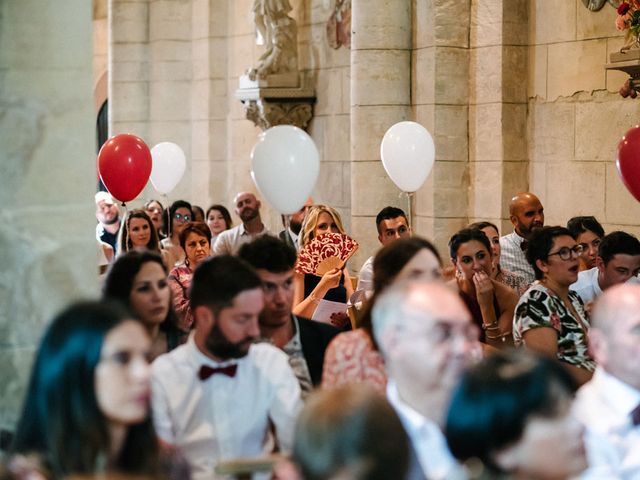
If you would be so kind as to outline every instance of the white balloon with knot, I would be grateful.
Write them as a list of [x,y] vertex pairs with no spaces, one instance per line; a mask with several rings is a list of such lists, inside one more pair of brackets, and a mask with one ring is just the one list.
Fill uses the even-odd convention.
[[433,139],[428,130],[418,123],[410,121],[402,121],[391,126],[385,134],[382,140],[380,150],[382,163],[389,177],[403,192],[411,193],[417,191],[424,183],[432,170],[435,159],[435,147]]
[[251,152],[252,169],[251,174],[253,180],[264,199],[283,215],[290,215],[300,210],[310,195],[316,183],[319,172],[319,153],[313,140],[306,132],[299,128],[291,125],[280,125],[268,129],[260,134],[258,140]]
[[152,169],[150,177],[152,183],[155,190],[162,194],[167,194],[175,188],[183,176],[186,168],[186,157],[181,147],[174,143],[170,142],[162,142],[151,148],[152,164]]

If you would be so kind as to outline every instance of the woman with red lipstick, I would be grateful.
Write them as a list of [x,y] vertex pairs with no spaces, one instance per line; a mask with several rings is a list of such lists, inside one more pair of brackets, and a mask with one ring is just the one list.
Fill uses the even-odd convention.
[[181,331],[187,334],[191,329],[193,325],[193,317],[190,306],[188,291],[195,267],[211,255],[211,232],[208,226],[204,223],[191,223],[184,228],[180,235],[180,245],[185,253],[185,261],[172,269],[169,276],[169,284],[173,293],[173,302],[175,310],[178,316],[178,325]]
[[577,243],[568,229],[557,226],[538,229],[532,233],[526,253],[527,259],[535,271],[536,280],[519,301],[514,316],[514,342],[516,346],[525,346],[540,353],[557,358],[572,375],[578,384],[582,385],[590,379],[595,368],[595,363],[588,351],[588,336],[589,322],[581,297],[568,287],[577,280],[579,266],[578,259],[582,251],[582,246]]
[[109,270],[104,286],[104,298],[117,300],[129,308],[136,318],[140,320],[146,328],[152,340],[152,359],[177,347],[182,334],[177,326],[177,319],[171,303],[171,293],[167,277],[168,273],[165,265],[159,255],[148,251],[131,251],[119,257]]
[[149,478],[164,478],[160,450],[149,412],[150,384],[149,360],[151,341],[141,323],[116,306],[95,302],[73,304],[55,318],[45,333],[35,360],[21,418],[18,424],[12,447],[13,454],[37,454],[54,478],[67,478],[75,475],[105,477],[115,473],[128,478],[138,475]]

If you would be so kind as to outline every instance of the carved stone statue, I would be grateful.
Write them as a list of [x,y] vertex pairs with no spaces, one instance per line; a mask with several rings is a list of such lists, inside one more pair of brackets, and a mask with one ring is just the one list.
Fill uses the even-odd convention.
[[288,77],[293,73],[297,79],[298,71],[297,38],[297,28],[295,20],[287,15],[292,9],[289,0],[254,0],[252,10],[256,27],[264,39],[266,49],[259,59],[256,67],[251,69],[247,73],[251,80],[265,79],[273,75]]

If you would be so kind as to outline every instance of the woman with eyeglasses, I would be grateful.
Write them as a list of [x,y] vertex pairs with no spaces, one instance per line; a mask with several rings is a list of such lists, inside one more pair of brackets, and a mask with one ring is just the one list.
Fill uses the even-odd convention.
[[174,308],[178,318],[178,325],[181,331],[187,334],[193,326],[193,315],[191,310],[188,292],[195,269],[198,265],[209,257],[211,253],[211,233],[209,228],[205,223],[197,222],[188,225],[181,231],[180,238],[180,244],[185,253],[185,258],[184,262],[175,266],[171,271],[168,278],[169,284],[173,293],[173,298]]
[[559,226],[552,227],[548,226],[534,231],[531,236],[526,253],[527,259],[534,269],[536,280],[519,301],[515,311],[513,328],[514,342],[516,346],[523,346],[543,354],[555,357],[572,375],[579,385],[586,383],[591,377],[595,368],[595,363],[588,351],[588,337],[589,321],[581,297],[569,288],[577,279],[579,267],[578,259],[582,251],[582,246],[577,243],[569,230]]
[[605,234],[604,229],[594,216],[578,216],[570,219],[567,224],[567,228],[576,239],[577,243],[581,245],[583,249],[580,259],[580,271],[592,269],[596,266],[596,258],[598,254],[598,249],[601,241]]
[[170,206],[168,215],[164,219],[165,227],[168,237],[161,241],[161,247],[168,252],[168,266],[171,270],[176,264],[184,262],[185,257],[185,253],[180,244],[180,234],[184,229],[193,219],[193,214],[191,204],[183,200],[177,200]]

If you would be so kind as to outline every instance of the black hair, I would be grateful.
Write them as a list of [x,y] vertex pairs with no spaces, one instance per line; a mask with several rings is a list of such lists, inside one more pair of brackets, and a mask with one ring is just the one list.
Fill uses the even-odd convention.
[[226,224],[226,229],[232,228],[232,221],[231,216],[227,208],[220,204],[214,204],[209,207],[206,212],[205,219],[205,223],[210,213],[213,210],[220,212],[224,219]]
[[598,255],[603,261],[606,266],[616,254],[636,255],[640,255],[640,241],[634,236],[626,232],[620,231],[614,231],[603,237],[598,248]]
[[450,258],[455,259],[457,256],[457,252],[461,245],[471,241],[479,241],[487,250],[492,255],[492,250],[490,240],[481,230],[473,228],[465,228],[460,230],[451,237],[449,241],[449,248]]
[[200,264],[194,272],[190,289],[190,301],[192,310],[201,305],[209,307],[216,311],[231,306],[236,296],[241,292],[257,288],[261,288],[262,284],[261,280],[255,271],[245,260],[229,255],[222,255],[207,259]]
[[544,275],[536,264],[537,260],[547,260],[549,252],[552,249],[555,238],[562,236],[568,236],[575,239],[574,235],[566,228],[561,226],[545,226],[541,228],[533,230],[529,239],[527,249],[525,254],[527,260],[534,270],[536,280],[542,279]]
[[273,273],[282,273],[293,269],[298,255],[294,249],[281,240],[270,235],[262,235],[251,242],[243,245],[239,251],[238,256],[247,261],[250,265],[256,269],[263,269]]
[[167,233],[170,231],[173,233],[173,229],[171,229],[171,223],[175,214],[178,209],[183,208],[188,209],[190,213],[191,219],[193,221],[193,212],[191,204],[189,202],[182,200],[175,200],[171,205],[167,211],[165,211],[165,215],[163,215],[164,228],[164,232]]
[[381,234],[380,227],[380,223],[384,220],[389,220],[394,219],[400,217],[404,218],[405,221],[408,225],[408,220],[404,211],[396,207],[388,206],[382,209],[376,216],[376,225],[378,233]]
[[470,224],[466,227],[470,229],[482,230],[486,228],[493,228],[499,235],[499,230],[497,226],[494,224],[488,221],[481,221]]
[[[98,405],[95,388],[95,372],[100,359],[103,342],[108,333],[124,321],[134,318],[116,302],[109,304],[98,302],[81,302],[72,305],[56,316],[46,331],[37,352],[21,414],[11,448],[13,453],[26,454],[33,453],[40,454],[58,479],[73,474],[95,474],[102,457],[109,452],[110,440],[108,421]],[[150,414],[143,422],[129,427],[122,451],[114,466],[119,472],[138,473],[150,473],[157,467],[158,445]]]
[[567,223],[567,229],[571,232],[573,237],[577,239],[580,234],[590,231],[597,235],[600,239],[605,235],[604,230],[601,224],[596,219],[594,216],[578,216],[570,219]]
[[[109,269],[103,285],[103,297],[106,301],[110,299],[116,300],[131,310],[130,297],[133,286],[134,279],[144,265],[149,262],[153,262],[159,264],[167,276],[168,274],[167,268],[162,260],[161,256],[154,252],[148,251],[140,251],[132,250],[118,257]],[[167,317],[160,325],[160,330],[166,333],[168,338],[174,339],[179,333],[177,317],[173,308],[173,303],[171,300]]]
[[571,375],[555,360],[538,356],[518,350],[494,353],[468,370],[453,393],[446,421],[445,433],[450,450],[455,457],[462,462],[474,458],[478,459],[487,467],[495,472],[503,471],[495,462],[494,454],[519,441],[531,417],[553,417],[559,413],[558,409],[563,396],[570,397],[577,387]]
[[211,242],[212,234],[209,228],[205,223],[201,222],[192,222],[185,227],[180,234],[179,239],[180,245],[184,251],[185,249],[186,241],[188,236],[193,233],[206,238],[210,244]]

